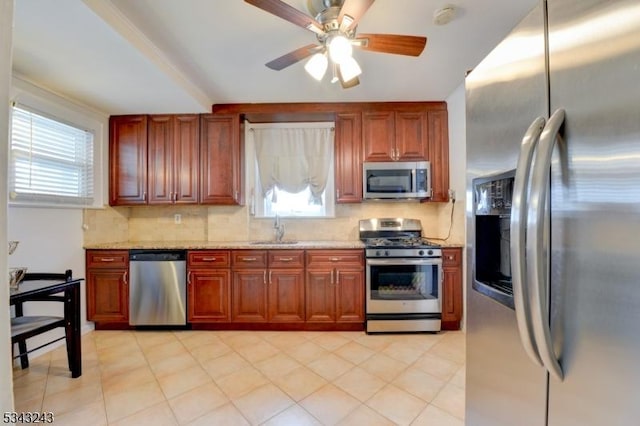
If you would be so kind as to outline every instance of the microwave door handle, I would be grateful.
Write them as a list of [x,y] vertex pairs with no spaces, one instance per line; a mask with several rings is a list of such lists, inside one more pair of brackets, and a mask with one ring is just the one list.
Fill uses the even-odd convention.
[[527,232],[526,251],[528,264],[527,269],[528,282],[532,285],[531,292],[532,298],[531,303],[533,327],[539,354],[543,364],[549,373],[561,381],[563,380],[563,371],[553,350],[548,311],[550,301],[549,294],[549,277],[545,260],[545,230],[549,223],[545,220],[546,210],[546,204],[550,183],[550,174],[551,158],[560,128],[564,122],[565,114],[564,109],[558,109],[551,117],[542,133],[536,155],[531,181],[531,187],[530,200],[527,219]]
[[511,270],[513,290],[513,295],[517,324],[522,345],[529,358],[537,365],[542,366],[534,338],[528,287],[526,279],[525,258],[525,232],[527,208],[527,198],[530,176],[534,153],[545,124],[545,119],[539,116],[529,127],[522,140],[515,175],[512,199],[510,227],[510,240]]

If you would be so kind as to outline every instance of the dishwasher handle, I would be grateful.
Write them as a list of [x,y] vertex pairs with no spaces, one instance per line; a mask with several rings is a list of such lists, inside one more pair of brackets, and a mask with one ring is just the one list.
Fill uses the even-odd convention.
[[186,261],[186,250],[165,250],[143,249],[135,249],[129,251],[129,260],[132,261]]

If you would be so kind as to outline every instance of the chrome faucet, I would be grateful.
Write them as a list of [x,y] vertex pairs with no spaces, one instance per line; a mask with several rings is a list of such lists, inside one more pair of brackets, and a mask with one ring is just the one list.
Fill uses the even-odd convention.
[[277,242],[281,242],[285,232],[285,228],[284,224],[281,223],[279,215],[276,212],[275,219],[274,227],[275,231],[275,241]]

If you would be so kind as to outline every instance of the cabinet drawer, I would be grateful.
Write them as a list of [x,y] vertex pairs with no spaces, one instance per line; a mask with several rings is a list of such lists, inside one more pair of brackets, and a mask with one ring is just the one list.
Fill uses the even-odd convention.
[[197,251],[188,251],[188,268],[230,268],[230,252],[226,250],[199,250]]
[[308,268],[320,268],[340,266],[340,267],[363,268],[364,264],[364,254],[363,250],[308,250],[306,253],[306,263]]
[[232,262],[232,266],[235,268],[267,268],[267,250],[235,250],[231,252]]
[[449,248],[445,249],[442,249],[442,254],[443,266],[459,266],[461,263],[461,249],[457,248]]
[[127,268],[129,263],[129,252],[126,250],[88,250],[86,253],[86,268],[117,268],[123,267]]
[[304,268],[304,250],[269,250],[268,255],[268,263],[270,268]]

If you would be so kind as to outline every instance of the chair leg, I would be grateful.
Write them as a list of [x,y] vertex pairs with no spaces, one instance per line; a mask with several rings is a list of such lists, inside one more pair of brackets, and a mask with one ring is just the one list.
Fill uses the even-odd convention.
[[25,339],[18,342],[18,344],[19,352],[24,355],[20,355],[21,369],[25,369],[29,367],[29,364],[28,355],[26,354],[27,348]]

